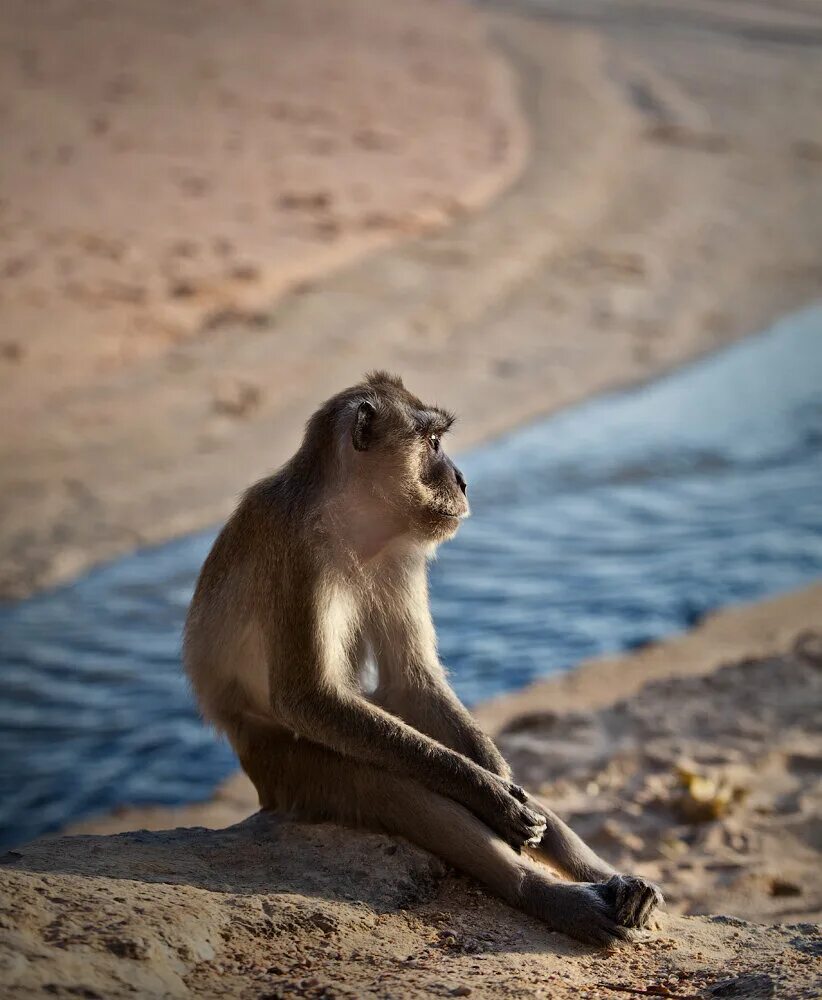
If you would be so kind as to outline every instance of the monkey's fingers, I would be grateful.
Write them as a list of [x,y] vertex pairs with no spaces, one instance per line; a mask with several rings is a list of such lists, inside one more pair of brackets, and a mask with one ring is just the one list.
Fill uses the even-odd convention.
[[516,840],[512,845],[518,850],[525,846],[537,847],[541,842],[547,826],[545,818],[527,809],[522,809],[522,822]]
[[544,834],[546,826],[544,818],[535,814],[509,795],[505,804],[493,814],[487,817],[486,821],[506,843],[518,853],[527,845],[532,846],[540,842]]
[[506,785],[510,794],[521,803],[528,803],[528,794],[522,787],[512,782],[507,782]]
[[532,836],[525,842],[527,846],[538,847],[541,843],[547,827],[547,821],[542,817],[537,815],[535,824],[534,826]]

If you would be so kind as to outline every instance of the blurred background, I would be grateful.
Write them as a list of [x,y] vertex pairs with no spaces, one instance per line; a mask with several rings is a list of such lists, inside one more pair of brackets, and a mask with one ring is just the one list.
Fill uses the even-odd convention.
[[[307,416],[327,396],[376,366],[398,371],[413,391],[459,411],[454,443],[471,485],[474,515],[432,568],[432,595],[443,655],[459,694],[472,706],[598,655],[643,649],[697,624],[715,609],[809,585],[822,576],[822,313],[814,304],[822,292],[822,13],[814,0],[488,3],[394,0],[145,0],[5,0],[0,15],[0,843],[7,847],[128,804],[178,805],[207,798],[237,766],[230,749],[202,726],[180,670],[179,631],[199,566],[239,492],[292,454]],[[799,731],[814,732],[811,706]]]

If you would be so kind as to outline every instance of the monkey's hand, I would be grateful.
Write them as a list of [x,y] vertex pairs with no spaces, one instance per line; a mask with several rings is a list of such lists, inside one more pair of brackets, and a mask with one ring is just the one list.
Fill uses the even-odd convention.
[[509,791],[517,800],[523,803],[528,803],[529,799],[528,794],[522,787],[510,781],[506,781],[506,784]]
[[621,874],[615,874],[605,882],[597,884],[597,889],[600,894],[612,908],[615,919],[621,926],[632,928],[646,928],[654,911],[665,903],[660,888],[652,882],[641,877]]
[[522,789],[510,782],[486,771],[487,777],[487,784],[473,811],[491,827],[507,843],[518,852],[525,846],[535,846],[542,840],[546,827],[546,820],[524,804],[528,798]]

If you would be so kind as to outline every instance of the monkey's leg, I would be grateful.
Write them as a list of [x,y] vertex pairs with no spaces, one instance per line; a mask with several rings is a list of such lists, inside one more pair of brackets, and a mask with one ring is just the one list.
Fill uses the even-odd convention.
[[508,903],[545,922],[548,927],[597,946],[631,938],[629,931],[617,921],[615,906],[603,886],[556,882],[542,866],[515,852],[465,807],[428,789],[408,777],[386,772],[305,740],[271,730],[243,731],[235,742],[243,766],[257,787],[262,807],[290,812],[295,818],[312,821],[332,821],[403,836],[481,882]]
[[[615,904],[619,923],[631,927],[646,927],[652,913],[664,901],[660,889],[648,880],[619,873],[599,856],[553,812],[532,796],[527,796],[528,805],[546,820],[546,829],[538,846],[529,852],[538,859],[545,861],[565,877],[577,882],[604,882]],[[510,778],[510,768],[491,740],[486,736],[449,688],[433,683],[415,688],[395,685],[384,692],[378,689],[376,696],[385,709],[393,712],[415,727],[502,777]]]

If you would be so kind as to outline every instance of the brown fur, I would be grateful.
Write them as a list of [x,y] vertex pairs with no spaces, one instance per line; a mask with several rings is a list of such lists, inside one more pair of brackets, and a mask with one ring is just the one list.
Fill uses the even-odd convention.
[[[627,936],[627,927],[644,926],[660,895],[650,883],[618,875],[547,809],[510,782],[510,767],[452,692],[438,658],[427,593],[426,563],[438,543],[453,534],[468,510],[464,480],[438,442],[454,419],[447,411],[421,403],[396,377],[379,372],[328,400],[309,420],[301,447],[281,470],[251,487],[218,538],[203,567],[185,626],[184,661],[205,716],[226,733],[257,789],[262,807],[286,810],[308,820],[333,820],[403,835],[484,882],[495,892],[559,930],[602,944]],[[560,883],[535,861],[518,853],[526,847],[578,884]],[[368,698],[361,684],[367,662],[376,662],[377,688]]]

